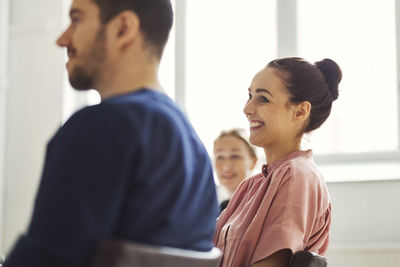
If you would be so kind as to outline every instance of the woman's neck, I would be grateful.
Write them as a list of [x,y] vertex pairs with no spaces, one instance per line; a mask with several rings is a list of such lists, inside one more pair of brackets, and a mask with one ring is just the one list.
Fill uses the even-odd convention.
[[266,147],[264,147],[264,150],[266,158],[266,162],[267,164],[271,164],[293,153],[294,152],[299,151],[301,146],[301,138],[300,140],[292,143],[293,142],[288,142],[284,144],[281,144],[273,146],[273,145]]

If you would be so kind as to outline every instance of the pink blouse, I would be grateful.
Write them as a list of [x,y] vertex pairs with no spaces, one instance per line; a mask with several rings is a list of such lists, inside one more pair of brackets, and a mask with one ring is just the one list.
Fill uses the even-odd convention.
[[331,206],[329,194],[324,180],[312,159],[312,150],[306,151],[297,151],[274,163],[263,167],[263,172],[245,180],[238,187],[227,207],[217,220],[217,227],[214,237],[214,242],[224,253],[221,266],[225,267],[244,267],[266,258],[276,252],[283,249],[290,249],[293,253],[299,250],[305,250],[323,254],[327,251],[329,239],[329,231],[331,220]]

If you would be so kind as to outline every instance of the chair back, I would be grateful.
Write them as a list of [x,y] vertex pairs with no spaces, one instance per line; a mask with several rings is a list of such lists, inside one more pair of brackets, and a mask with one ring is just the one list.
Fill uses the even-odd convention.
[[322,256],[312,252],[306,251],[297,251],[293,256],[290,265],[290,267],[327,267],[327,262],[326,258]]
[[101,243],[96,250],[93,262],[92,267],[161,267],[218,267],[222,253],[217,247],[208,252],[203,252],[176,248],[160,246],[155,246],[144,244],[140,244],[127,241],[115,240],[106,240]]

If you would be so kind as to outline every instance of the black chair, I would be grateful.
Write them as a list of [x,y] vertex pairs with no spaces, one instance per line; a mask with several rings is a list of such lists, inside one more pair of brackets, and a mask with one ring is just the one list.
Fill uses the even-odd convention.
[[290,267],[327,267],[327,262],[326,258],[322,256],[312,252],[306,251],[297,251],[293,256],[291,260]]
[[203,252],[169,247],[155,246],[144,244],[140,244],[127,241],[115,240],[106,240],[101,243],[96,250],[93,262],[92,267],[170,267],[218,267],[222,253],[217,247],[208,252]]

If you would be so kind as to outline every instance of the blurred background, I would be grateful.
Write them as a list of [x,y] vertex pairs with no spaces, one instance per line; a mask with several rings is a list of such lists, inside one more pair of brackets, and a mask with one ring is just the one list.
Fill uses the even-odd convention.
[[[333,219],[330,248],[327,255],[329,267],[358,266],[400,266],[400,215],[398,206],[400,202],[400,99],[399,95],[400,63],[400,0],[174,0],[175,22],[161,63],[160,79],[170,97],[175,99],[188,116],[212,157],[213,142],[221,130],[237,127],[248,129],[248,124],[242,110],[248,96],[247,90],[254,74],[276,57],[299,56],[311,62],[330,57],[341,66],[343,74],[339,98],[334,104],[331,116],[322,128],[307,136],[303,141],[304,149],[312,148],[317,162],[327,181],[333,204]],[[96,92],[77,92],[70,88],[65,69],[65,51],[55,46],[55,40],[67,25],[70,0],[0,0],[0,255],[8,252],[18,235],[24,232],[28,223],[41,172],[46,143],[57,129],[74,112],[81,107],[98,103],[99,97]],[[263,164],[263,152],[259,150],[259,167]]]

